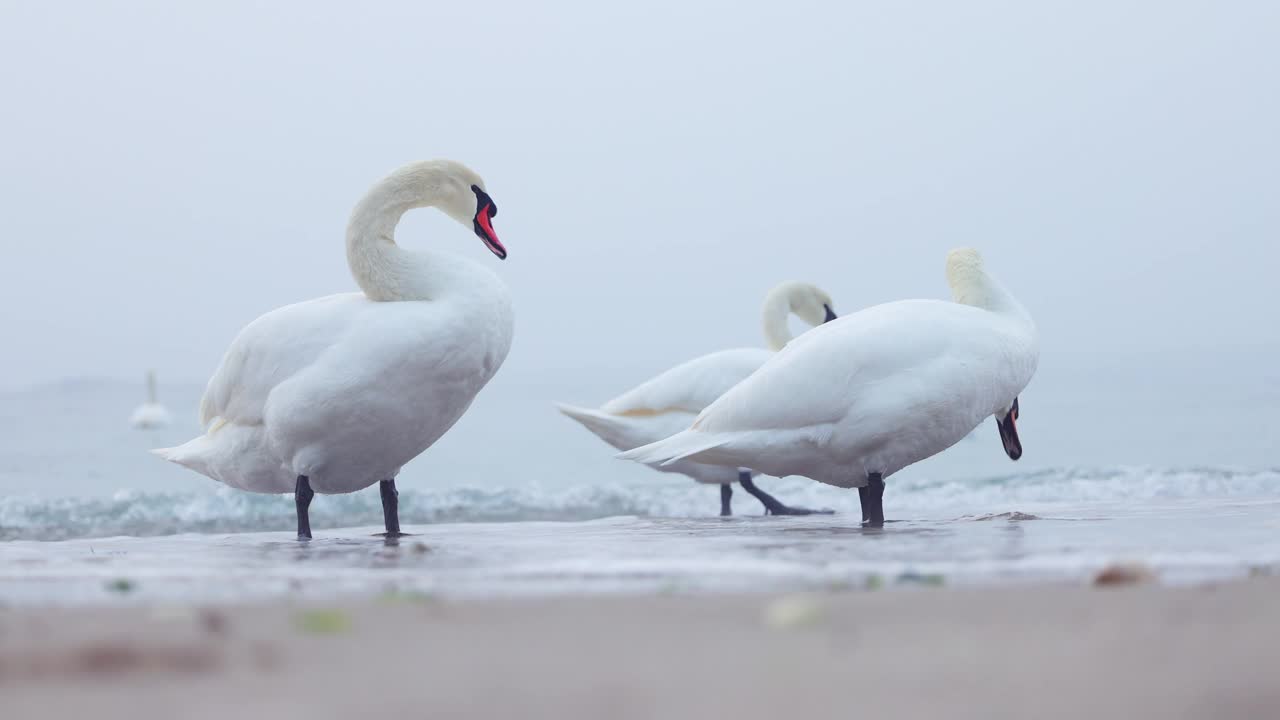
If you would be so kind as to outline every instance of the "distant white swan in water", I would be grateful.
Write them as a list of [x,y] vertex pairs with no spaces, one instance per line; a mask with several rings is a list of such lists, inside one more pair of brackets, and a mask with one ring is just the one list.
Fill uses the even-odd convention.
[[497,209],[478,174],[453,161],[428,161],[401,167],[375,185],[355,207],[346,234],[347,261],[361,292],[334,295],[279,308],[248,324],[233,342],[206,389],[199,412],[204,434],[179,447],[156,450],[156,454],[238,489],[265,493],[295,492],[299,538],[311,538],[308,509],[314,493],[349,493],[379,482],[387,535],[399,535],[398,502],[394,480],[402,466],[424,451],[453,426],[505,360],[512,340],[512,310],[508,289],[492,270],[450,253],[404,250],[393,240],[401,215],[414,208],[433,206],[473,231],[500,260],[508,255],[491,225]]
[[864,525],[882,526],[884,478],[911,464],[941,452],[962,439],[988,416],[995,415],[1005,452],[1015,461],[1023,454],[1015,423],[1019,416],[1018,396],[1033,377],[1038,361],[1038,334],[1029,313],[985,270],[979,253],[963,248],[947,255],[947,276],[955,301],[907,300],[867,308],[807,332],[700,413],[690,428],[666,439],[619,455],[645,464],[691,462],[750,468],[775,476],[801,475],[836,487],[859,487]]
[[[831,297],[821,289],[808,283],[788,282],[775,287],[766,297],[763,307],[763,328],[769,349],[753,348],[730,349],[698,357],[668,370],[611,400],[598,409],[586,409],[563,404],[558,406],[562,413],[577,421],[616,449],[628,450],[660,440],[688,428],[697,414],[731,388],[749,376],[793,339],[786,323],[792,313],[810,325],[816,326],[836,318]],[[702,483],[719,484],[721,489],[721,515],[731,515],[732,482],[737,481],[773,514],[809,514],[814,511],[785,505],[754,485],[750,470],[683,461],[665,465],[651,464],[657,470],[682,474]]]
[[130,423],[133,428],[147,430],[164,427],[170,424],[171,420],[170,412],[158,401],[157,393],[156,376],[154,371],[148,371],[146,377],[147,401],[137,407],[133,412],[130,418]]

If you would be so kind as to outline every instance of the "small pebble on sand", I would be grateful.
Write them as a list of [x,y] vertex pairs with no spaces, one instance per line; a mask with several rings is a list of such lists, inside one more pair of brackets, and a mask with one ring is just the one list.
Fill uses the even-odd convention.
[[1110,587],[1145,583],[1154,581],[1156,577],[1154,572],[1144,565],[1133,563],[1114,563],[1101,570],[1094,578],[1093,585],[1099,587]]
[[298,628],[305,632],[313,634],[336,634],[348,631],[351,625],[350,617],[342,610],[328,610],[318,609],[301,612],[295,619]]
[[826,605],[820,598],[802,595],[791,595],[779,598],[770,602],[765,609],[765,622],[771,627],[783,629],[811,626],[821,623],[826,617]]

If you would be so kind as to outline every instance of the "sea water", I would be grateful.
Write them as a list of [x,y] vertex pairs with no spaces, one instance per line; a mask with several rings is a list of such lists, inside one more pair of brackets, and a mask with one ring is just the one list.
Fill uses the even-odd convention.
[[[417,593],[464,596],[565,593],[775,591],[858,589],[1028,581],[1083,582],[1110,562],[1142,563],[1168,583],[1203,582],[1280,571],[1280,472],[1239,473],[1205,469],[1166,471],[1134,468],[1101,473],[1079,471],[892,486],[885,496],[890,520],[883,529],[860,528],[856,493],[845,493],[833,515],[763,517],[756,511],[724,519],[693,511],[714,509],[711,488],[665,481],[641,488],[603,488],[407,491],[400,498],[406,536],[390,543],[378,536],[376,493],[318,498],[314,541],[295,540],[291,498],[222,491],[194,495],[125,493],[107,500],[0,501],[0,524],[9,540],[0,544],[0,600],[11,603],[60,604],[122,599],[229,600],[278,596],[323,597],[347,593]],[[794,504],[817,504],[811,483],[786,479],[770,486]]]
[[[442,465],[405,471],[400,494],[401,523],[411,536],[389,543],[380,538],[381,508],[377,490],[316,498],[312,505],[313,541],[296,541],[292,497],[246,493],[224,488],[146,454],[145,449],[194,435],[193,408],[198,388],[179,400],[178,425],[157,433],[136,433],[124,424],[133,396],[116,388],[70,386],[7,396],[0,406],[0,602],[42,604],[134,600],[214,600],[388,592],[467,596],[562,593],[772,591],[887,588],[1031,581],[1083,582],[1111,562],[1141,563],[1169,583],[1212,581],[1280,570],[1280,469],[1259,466],[1063,463],[1067,455],[1106,457],[1102,448],[1053,452],[1051,437],[1094,439],[1024,423],[1024,445],[1053,462],[1048,466],[1004,461],[990,427],[931,462],[889,478],[884,501],[889,524],[879,530],[861,529],[857,494],[797,478],[759,478],[758,484],[788,504],[836,511],[831,515],[764,517],[760,504],[739,488],[734,495],[735,517],[719,518],[719,489],[609,459],[610,451],[571,423],[523,423],[542,434],[509,457],[460,445],[429,452]],[[540,446],[542,469],[525,473],[511,470],[529,467],[530,443]],[[999,465],[964,465],[968,456],[1003,460]],[[466,466],[469,475],[455,478],[441,470]],[[1213,454],[1240,457],[1221,442]],[[1264,457],[1268,443],[1244,446]],[[477,435],[459,430],[451,442]]]

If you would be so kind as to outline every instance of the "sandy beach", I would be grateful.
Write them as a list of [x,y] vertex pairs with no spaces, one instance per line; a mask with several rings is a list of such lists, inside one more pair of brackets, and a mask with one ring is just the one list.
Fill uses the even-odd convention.
[[1278,580],[1267,578],[1170,590],[1153,584],[1107,588],[1066,585],[778,595],[637,596],[462,600],[399,595],[332,605],[289,603],[220,606],[158,605],[69,609],[11,608],[0,611],[0,691],[5,717],[186,718],[514,717],[529,718],[767,718],[802,712],[806,717],[1079,718],[1263,718],[1280,712]]

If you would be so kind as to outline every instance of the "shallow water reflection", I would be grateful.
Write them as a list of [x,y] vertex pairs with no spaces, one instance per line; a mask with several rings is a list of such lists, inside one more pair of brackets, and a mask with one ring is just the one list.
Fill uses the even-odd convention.
[[14,603],[92,602],[166,598],[239,599],[285,594],[320,597],[343,593],[420,592],[444,595],[489,595],[814,590],[918,585],[912,577],[950,585],[1031,580],[1081,581],[1110,560],[1145,561],[1172,583],[1246,575],[1253,569],[1280,567],[1280,533],[1275,533],[1278,501],[1212,504],[1201,501],[1136,507],[1086,506],[1067,508],[1033,521],[1002,518],[932,521],[904,519],[879,529],[863,528],[853,516],[694,518],[612,518],[594,521],[415,525],[405,537],[383,538],[372,527],[318,531],[315,540],[301,542],[288,532],[0,543],[0,601]]

